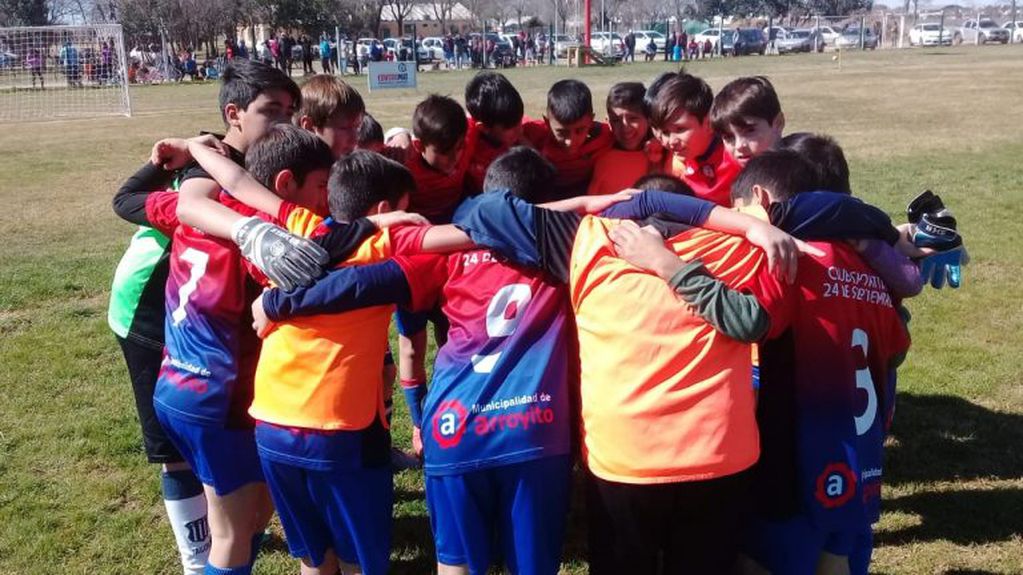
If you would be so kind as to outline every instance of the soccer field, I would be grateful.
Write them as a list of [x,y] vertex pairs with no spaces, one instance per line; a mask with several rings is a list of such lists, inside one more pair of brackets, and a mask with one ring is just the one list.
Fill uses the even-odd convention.
[[[778,88],[789,131],[821,131],[837,138],[850,162],[854,193],[903,221],[905,204],[925,187],[941,194],[958,219],[972,258],[961,290],[931,290],[909,302],[913,347],[899,375],[900,391],[888,457],[882,522],[877,526],[873,572],[895,574],[1023,574],[1023,296],[1018,275],[1023,269],[1023,224],[1013,216],[1023,205],[1023,46],[970,47],[844,54],[840,67],[830,54],[701,61],[688,68],[717,88],[737,75],[767,74]],[[118,186],[147,158],[151,144],[159,138],[220,129],[216,83],[132,88],[135,116],[0,126],[0,492],[0,575],[51,572],[101,574],[180,572],[171,535],[165,521],[156,467],[146,464],[124,362],[105,320],[112,272],[133,230],[113,214],[109,203]],[[396,479],[393,573],[429,573],[434,561],[419,472],[405,472]],[[527,114],[540,116],[549,84],[566,76],[588,82],[600,117],[608,86],[622,80],[648,81],[670,66],[660,62],[608,68],[511,70],[506,73],[523,94]],[[364,76],[355,80],[369,109],[384,126],[409,125],[415,101],[432,91],[460,98],[469,72],[421,73],[419,92],[367,93]],[[277,526],[257,565],[256,574],[296,573]],[[564,573],[586,573],[581,519],[576,512],[566,548]],[[399,399],[395,443],[408,446],[410,430]]]

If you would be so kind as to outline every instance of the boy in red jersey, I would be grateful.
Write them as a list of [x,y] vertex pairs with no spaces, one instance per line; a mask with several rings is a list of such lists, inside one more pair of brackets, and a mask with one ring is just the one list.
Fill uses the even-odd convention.
[[710,114],[712,127],[722,139],[726,150],[740,166],[745,166],[750,159],[775,147],[781,139],[785,124],[785,120],[776,91],[770,81],[765,76],[740,77],[726,84],[714,98]]
[[[650,129],[644,97],[646,88],[640,82],[622,82],[611,87],[606,102],[608,120],[615,142],[613,148],[604,153],[596,164],[587,193],[593,195],[616,193],[632,186],[634,182],[652,171],[659,171],[660,167],[656,162],[651,162],[646,147],[650,139]],[[658,156],[661,151],[658,144]]]
[[408,158],[405,163],[415,179],[416,187],[409,200],[409,211],[422,214],[433,223],[449,223],[456,207],[466,195],[466,175],[471,151],[465,150],[466,134],[468,125],[464,109],[453,98],[437,95],[430,95],[416,106],[412,119],[412,132],[414,136]]
[[[244,320],[245,310],[239,307],[257,288],[246,280],[247,270],[236,246],[178,224],[175,213],[176,193],[144,193],[146,209],[143,221],[173,235],[167,291],[167,309],[165,357],[154,394],[155,411],[168,437],[202,481],[209,504],[209,526],[212,542],[206,574],[249,574],[256,553],[255,541],[260,536],[271,511],[255,452],[251,423],[244,412],[251,394],[251,377],[259,347]],[[327,145],[315,137],[289,125],[277,125],[248,152],[253,169],[282,195],[316,209],[332,159]],[[254,213],[224,194],[222,200],[243,212]],[[273,162],[288,164],[278,171]]]
[[693,190],[698,198],[710,200],[721,206],[730,206],[729,189],[741,167],[725,149],[721,137],[714,132],[710,122],[710,116],[713,94],[706,82],[697,77],[683,72],[661,74],[647,90],[646,99],[650,115],[650,123],[655,135],[672,154],[666,164],[666,171],[684,180]]
[[[387,329],[393,306],[378,306],[337,316],[320,316],[298,319],[267,331],[255,378],[255,394],[249,413],[257,420],[256,439],[262,463],[287,536],[290,552],[302,560],[302,573],[335,574],[340,566],[348,573],[359,569],[368,575],[388,572],[392,492],[389,424],[386,411],[387,391],[378,366],[387,344]],[[331,171],[329,204],[334,221],[352,221],[406,206],[415,182],[405,167],[370,151],[356,151],[338,160]],[[361,262],[383,259],[396,252],[422,249],[430,232],[425,227],[390,230],[361,245],[356,259]],[[245,177],[237,169],[211,157],[222,166],[211,171],[226,182]],[[328,221],[312,233],[332,225]]]
[[[165,314],[164,295],[171,244],[168,236],[149,226],[143,226],[137,232],[118,266],[111,291],[109,322],[118,338],[128,367],[149,460],[163,465],[162,483],[166,508],[186,573],[202,572],[209,548],[205,498],[200,483],[165,435],[152,410],[152,397],[162,356]],[[219,97],[219,106],[227,124],[226,149],[235,162],[243,162],[245,150],[273,124],[290,121],[290,110],[300,95],[297,86],[279,71],[257,63],[238,61],[229,66],[223,74]],[[177,174],[177,183],[190,187],[211,182],[199,166],[168,162],[157,145],[149,165],[128,184],[139,184],[163,167],[184,169]],[[286,253],[282,258],[270,258],[261,262],[264,271],[275,277],[286,276],[289,270],[278,265],[291,257]],[[128,196],[119,194],[114,208],[121,216],[145,212],[130,201],[121,203]],[[144,190],[163,189],[174,174],[165,173]],[[292,255],[303,257],[302,251],[280,244]]]
[[534,121],[523,124],[523,138],[558,169],[554,184],[556,199],[562,199],[585,194],[592,177],[597,157],[611,148],[614,139],[607,124],[594,121],[594,116],[591,92],[585,84],[577,80],[567,79],[555,83],[548,92],[546,110],[543,121]]
[[520,94],[511,82],[501,73],[489,71],[480,71],[466,86],[464,96],[467,110],[470,116],[467,137],[467,145],[472,151],[469,163],[469,186],[472,193],[482,192],[486,170],[495,159],[519,143],[522,137],[522,123],[524,115],[524,106]]
[[[409,198],[409,211],[422,214],[433,224],[449,223],[455,209],[467,193],[467,176],[472,150],[466,150],[466,136],[468,124],[464,109],[451,97],[431,95],[418,104],[412,118],[414,139],[405,164],[412,174],[416,184]],[[435,325],[435,333],[438,343],[443,343],[447,332],[447,323],[442,314],[426,312],[415,314],[399,309],[396,315],[396,322],[399,335],[398,375],[403,387],[413,387],[426,380],[425,361],[427,349],[426,330],[427,320],[432,319]],[[418,429],[413,446],[419,452]]]

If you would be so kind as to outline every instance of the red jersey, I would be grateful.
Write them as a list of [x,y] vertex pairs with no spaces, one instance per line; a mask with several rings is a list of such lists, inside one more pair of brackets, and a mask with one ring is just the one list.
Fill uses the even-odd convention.
[[495,142],[479,128],[480,124],[470,117],[468,121],[469,126],[466,137],[466,150],[472,150],[471,154],[466,154],[469,158],[467,172],[467,189],[470,194],[482,193],[486,172],[492,162],[511,148]]
[[557,143],[545,121],[535,120],[523,124],[523,138],[555,166],[557,173],[554,184],[557,198],[573,197],[586,194],[598,156],[611,148],[614,142],[613,136],[608,125],[601,122],[594,122],[589,137],[578,152],[572,153]]
[[668,160],[668,172],[686,182],[693,190],[696,196],[726,207],[731,207],[730,189],[732,184],[742,168],[725,150],[720,138],[715,137],[707,151],[700,157],[683,159],[673,155]]
[[826,256],[801,258],[796,285],[784,289],[765,270],[757,282],[763,291],[757,295],[772,318],[768,341],[761,349],[761,380],[758,411],[763,451],[758,488],[772,492],[763,494],[765,500],[791,500],[822,529],[858,529],[878,520],[883,461],[883,439],[894,407],[894,359],[907,351],[910,340],[886,285],[849,246],[837,243],[813,242]]
[[412,174],[416,184],[416,191],[411,194],[408,211],[421,214],[435,224],[449,223],[455,209],[466,195],[466,178],[472,149],[467,145],[463,151],[456,167],[451,173],[444,173],[427,164],[422,155],[411,150],[405,165]]

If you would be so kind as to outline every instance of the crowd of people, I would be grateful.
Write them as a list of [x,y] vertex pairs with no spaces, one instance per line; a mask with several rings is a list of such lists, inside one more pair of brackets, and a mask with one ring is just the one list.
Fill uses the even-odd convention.
[[[162,465],[163,494],[185,573],[250,574],[274,511],[303,574],[387,573],[390,565],[394,459],[390,435],[393,389],[399,386],[409,408],[416,456],[421,458],[438,572],[482,574],[499,564],[512,573],[556,574],[560,565],[575,468],[583,494],[590,573],[750,573],[866,575],[881,498],[883,446],[894,413],[896,370],[911,343],[899,309],[926,284],[958,286],[962,244],[950,212],[933,193],[914,200],[904,226],[851,195],[848,166],[838,143],[823,134],[785,134],[785,117],[773,85],[764,77],[737,77],[715,95],[704,80],[683,72],[662,73],[651,85],[624,81],[611,87],[599,122],[587,84],[570,78],[551,85],[542,119],[527,119],[520,93],[503,74],[483,70],[465,85],[464,106],[448,96],[428,95],[412,111],[410,126],[383,132],[356,89],[332,74],[315,75],[298,87],[283,70],[238,59],[223,71],[219,104],[227,135],[164,140],[114,197],[115,212],[140,226],[115,274],[109,318],[128,364],[149,461]],[[439,346],[428,382],[425,355],[429,322]],[[393,314],[400,334],[396,363],[387,336]]]

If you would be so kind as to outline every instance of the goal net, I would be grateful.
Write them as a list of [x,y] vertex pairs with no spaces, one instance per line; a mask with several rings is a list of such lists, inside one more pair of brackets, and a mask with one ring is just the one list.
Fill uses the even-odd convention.
[[131,113],[122,28],[116,24],[97,25],[0,28],[0,122],[55,119]]

